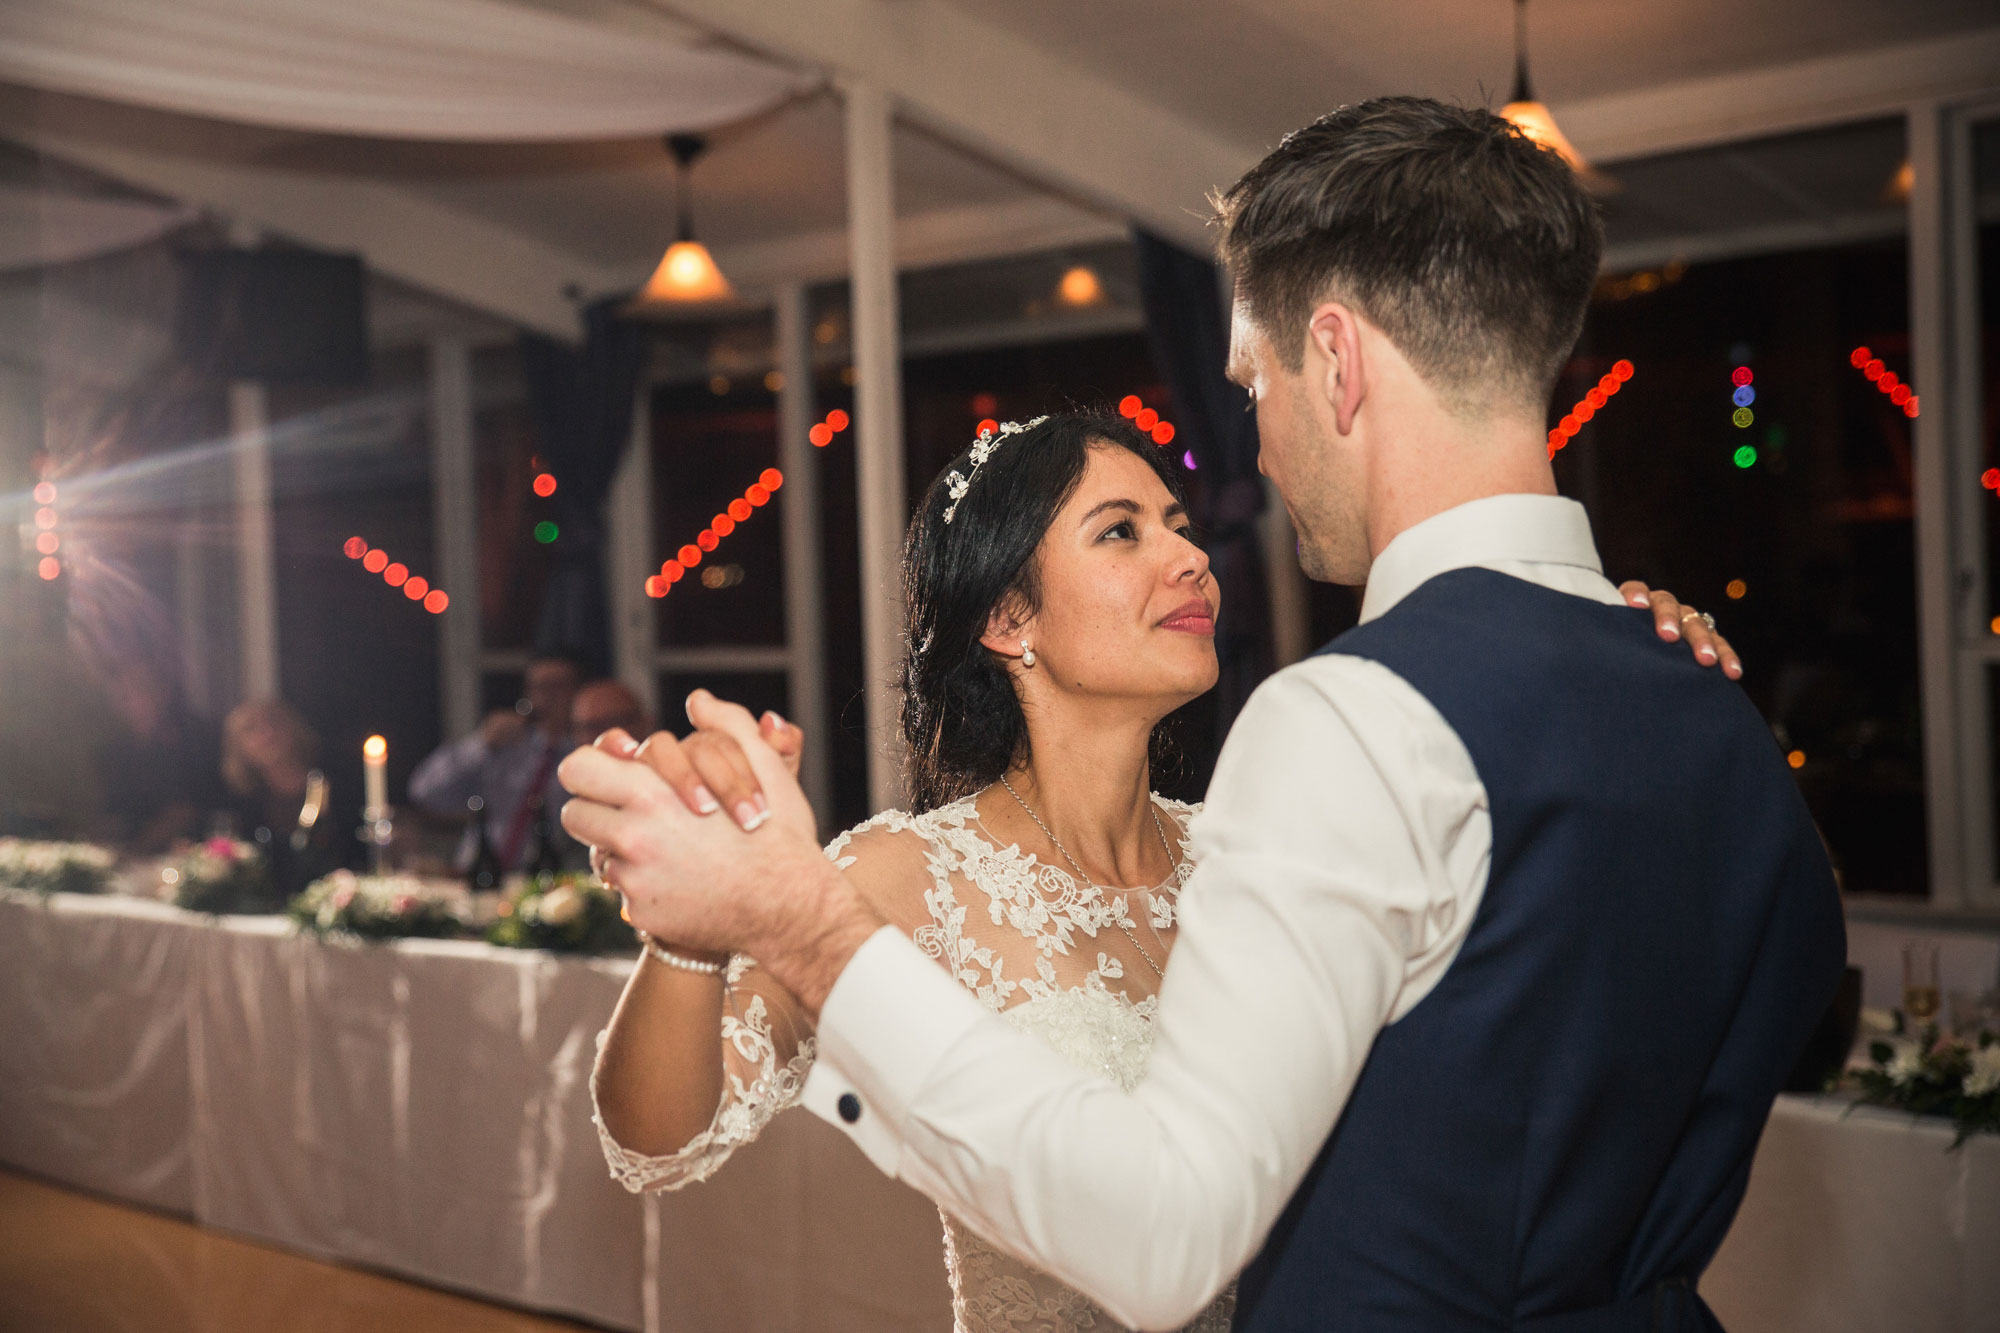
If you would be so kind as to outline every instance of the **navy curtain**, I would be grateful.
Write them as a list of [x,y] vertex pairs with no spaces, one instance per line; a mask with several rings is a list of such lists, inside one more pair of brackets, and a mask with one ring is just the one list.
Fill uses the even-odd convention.
[[1268,594],[1258,529],[1265,496],[1257,468],[1258,438],[1246,391],[1226,380],[1228,325],[1218,273],[1210,262],[1137,228],[1134,236],[1149,345],[1172,400],[1175,442],[1191,452],[1198,467],[1191,496],[1195,522],[1204,533],[1222,603],[1216,645],[1221,669],[1216,696],[1217,745],[1253,689],[1274,669]]
[[607,673],[611,657],[604,567],[605,501],[629,438],[635,389],[646,352],[644,329],[617,316],[614,302],[607,300],[584,310],[585,336],[580,346],[525,332],[520,341],[526,384],[537,427],[542,460],[559,481],[553,505],[558,534],[535,637],[535,651],[577,655],[592,674]]

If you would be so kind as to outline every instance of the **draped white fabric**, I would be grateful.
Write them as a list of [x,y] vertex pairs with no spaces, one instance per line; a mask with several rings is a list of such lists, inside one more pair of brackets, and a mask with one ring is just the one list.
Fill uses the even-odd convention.
[[2000,1333],[2000,1136],[1978,1135],[1953,1152],[1949,1124],[1875,1108],[1852,1109],[1845,1098],[1780,1097],[1759,1146],[1744,1204],[1702,1284],[1702,1293],[1730,1333]]
[[77,261],[143,245],[196,218],[196,210],[183,206],[129,199],[78,196],[49,190],[0,185],[0,273]]
[[28,896],[0,889],[0,1159],[49,1178],[168,1209],[252,1238],[622,1330],[756,1328],[762,1333],[924,1333],[950,1325],[936,1209],[878,1173],[837,1133],[809,1115],[787,1116],[709,1186],[641,1200],[611,1181],[592,1129],[587,1081],[595,1042],[629,970],[629,961],[564,958],[464,942],[410,941],[384,946],[318,944],[273,918],[211,919],[132,899]]
[[219,119],[321,132],[444,140],[534,141],[621,137],[707,128],[754,114],[812,86],[813,78],[727,51],[687,45],[665,30],[618,30],[502,0],[14,0],[0,6],[0,80]]

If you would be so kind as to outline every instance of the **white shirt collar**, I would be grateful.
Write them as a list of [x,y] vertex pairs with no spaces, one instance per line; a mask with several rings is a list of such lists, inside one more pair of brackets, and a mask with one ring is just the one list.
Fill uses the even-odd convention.
[[1585,510],[1576,501],[1553,495],[1506,494],[1479,498],[1432,516],[1397,535],[1372,563],[1360,614],[1363,624],[1382,615],[1430,579],[1454,569],[1470,567],[1498,569],[1525,564],[1571,565],[1601,576],[1602,568]]

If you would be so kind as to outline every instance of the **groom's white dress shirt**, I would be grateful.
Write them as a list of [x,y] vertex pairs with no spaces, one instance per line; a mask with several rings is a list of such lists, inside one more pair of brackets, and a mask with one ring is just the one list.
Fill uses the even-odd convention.
[[[1328,654],[1277,672],[1254,693],[1229,734],[1192,836],[1199,864],[1181,899],[1180,929],[1162,989],[1145,1081],[1129,1094],[995,1016],[897,930],[884,927],[859,950],[824,1003],[805,1104],[852,1137],[880,1168],[926,1193],[976,1230],[1094,1298],[1119,1320],[1144,1328],[1174,1327],[1193,1317],[1252,1257],[1332,1130],[1379,1030],[1411,1010],[1447,971],[1470,927],[1487,880],[1492,838],[1487,794],[1461,741],[1435,709],[1402,679],[1374,661]],[[1623,600],[1603,575],[1583,508],[1554,496],[1505,495],[1467,503],[1404,531],[1374,561],[1360,618],[1378,618],[1432,576],[1478,566],[1609,605]]]

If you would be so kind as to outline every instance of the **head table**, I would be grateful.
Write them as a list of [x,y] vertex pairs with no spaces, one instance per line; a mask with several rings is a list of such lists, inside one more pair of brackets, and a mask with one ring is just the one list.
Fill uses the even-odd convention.
[[844,1138],[806,1113],[782,1116],[711,1184],[640,1199],[610,1180],[591,1121],[588,1080],[596,1042],[630,970],[631,960],[573,957],[466,941],[319,942],[277,917],[210,917],[127,896],[0,893],[0,1162],[317,1257],[359,1264],[508,1303],[631,1330],[938,1330],[951,1324],[937,1212],[927,1201],[879,1175]]
[[[947,1329],[951,1323],[935,1208],[874,1171],[844,1138],[805,1113],[783,1116],[709,1184],[639,1200],[610,1181],[590,1121],[588,1081],[596,1034],[610,1015],[631,963],[429,939],[374,945],[321,943],[274,917],[210,917],[123,896],[0,894],[0,1162],[319,1257],[361,1264],[512,1304],[576,1316],[613,1328],[824,1332]],[[1782,1096],[1767,1128],[1739,1217],[1702,1287],[1731,1333],[2000,1332],[2000,1137],[1984,1136],[1951,1153],[1949,1127],[1834,1099]]]

